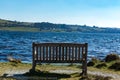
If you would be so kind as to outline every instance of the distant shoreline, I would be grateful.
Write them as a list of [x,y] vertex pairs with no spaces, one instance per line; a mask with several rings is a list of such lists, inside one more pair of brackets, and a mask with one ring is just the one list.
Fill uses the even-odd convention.
[[55,31],[47,30],[43,30],[39,31],[38,28],[34,28],[24,27],[3,27],[5,28],[1,27],[3,28],[0,27],[0,31],[4,31],[8,32],[6,31],[11,32],[55,32],[59,33],[66,32],[71,33],[72,32],[75,33],[73,32],[78,33],[107,33],[105,34],[110,33],[120,33],[120,32],[87,32],[73,31],[69,31],[71,32],[66,31]]
[[120,28],[110,28],[108,27],[109,28],[103,27],[94,26],[82,25],[78,25],[62,24],[58,24],[46,22],[37,22],[39,23],[31,22],[32,23],[28,22],[24,22],[12,21],[8,20],[0,19],[0,30],[16,31],[22,31],[37,32],[83,32],[88,33],[86,32],[90,33],[88,32],[93,33],[120,33]]

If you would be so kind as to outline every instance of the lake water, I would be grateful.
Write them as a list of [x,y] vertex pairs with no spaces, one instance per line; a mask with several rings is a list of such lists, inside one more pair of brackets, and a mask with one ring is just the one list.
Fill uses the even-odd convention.
[[22,60],[22,62],[27,62],[27,63],[32,61],[32,42],[60,42],[81,43],[88,43],[88,59],[90,59],[92,57],[96,57],[100,59],[103,59],[107,54],[112,53],[116,53],[120,55],[120,33],[88,33],[70,32],[64,32],[60,33],[56,32],[14,32],[4,31],[0,31],[0,62],[6,62],[8,56],[12,56],[14,57]]

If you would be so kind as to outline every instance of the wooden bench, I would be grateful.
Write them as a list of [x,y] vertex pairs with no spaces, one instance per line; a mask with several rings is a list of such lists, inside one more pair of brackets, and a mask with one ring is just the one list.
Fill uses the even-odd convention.
[[42,63],[82,63],[82,75],[87,76],[87,53],[88,45],[87,43],[83,44],[71,43],[33,43],[32,46],[32,50],[33,48],[32,53],[33,58],[32,65],[32,69],[30,70],[35,71],[36,63],[39,63],[37,62]]

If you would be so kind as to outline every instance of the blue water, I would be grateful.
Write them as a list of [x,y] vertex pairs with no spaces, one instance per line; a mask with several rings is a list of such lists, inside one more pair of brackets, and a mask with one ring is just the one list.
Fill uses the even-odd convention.
[[5,62],[7,61],[7,57],[10,55],[18,59],[21,59],[23,63],[24,62],[28,62],[27,63],[32,61],[32,42],[62,42],[79,43],[88,43],[88,59],[90,59],[92,57],[96,57],[100,59],[103,59],[107,54],[112,53],[116,53],[120,55],[120,33],[88,33],[70,32],[64,32],[60,33],[56,32],[14,32],[4,31],[0,31],[0,62]]

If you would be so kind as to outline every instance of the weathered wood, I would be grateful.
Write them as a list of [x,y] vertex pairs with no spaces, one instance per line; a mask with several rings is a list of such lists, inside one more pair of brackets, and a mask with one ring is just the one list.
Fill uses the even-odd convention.
[[79,61],[81,57],[80,54],[80,47],[78,47],[78,59]]
[[67,60],[68,54],[67,56],[68,52],[67,47],[65,47],[65,60]]
[[39,51],[40,49],[39,53],[40,57],[39,55],[39,60],[41,60],[41,45],[39,48]]
[[49,46],[49,59],[51,62],[51,46]]
[[36,60],[38,60],[38,46],[36,46]]
[[62,45],[62,61],[64,61],[64,47]]
[[68,55],[70,61],[71,57],[70,59],[71,55],[71,48],[70,45],[68,50],[69,52],[69,57]]
[[87,76],[87,53],[88,45],[87,43],[83,44],[67,43],[33,43],[32,46],[33,59],[32,62],[33,66],[32,64],[32,70],[35,70],[35,67],[37,62],[44,63],[82,63],[82,74],[85,76]]
[[33,43],[32,46],[32,55],[33,55],[32,59],[33,57],[32,62],[32,70],[35,71],[36,62],[35,61],[35,49],[34,44],[36,43]]
[[45,61],[45,49],[43,45],[43,61]]

